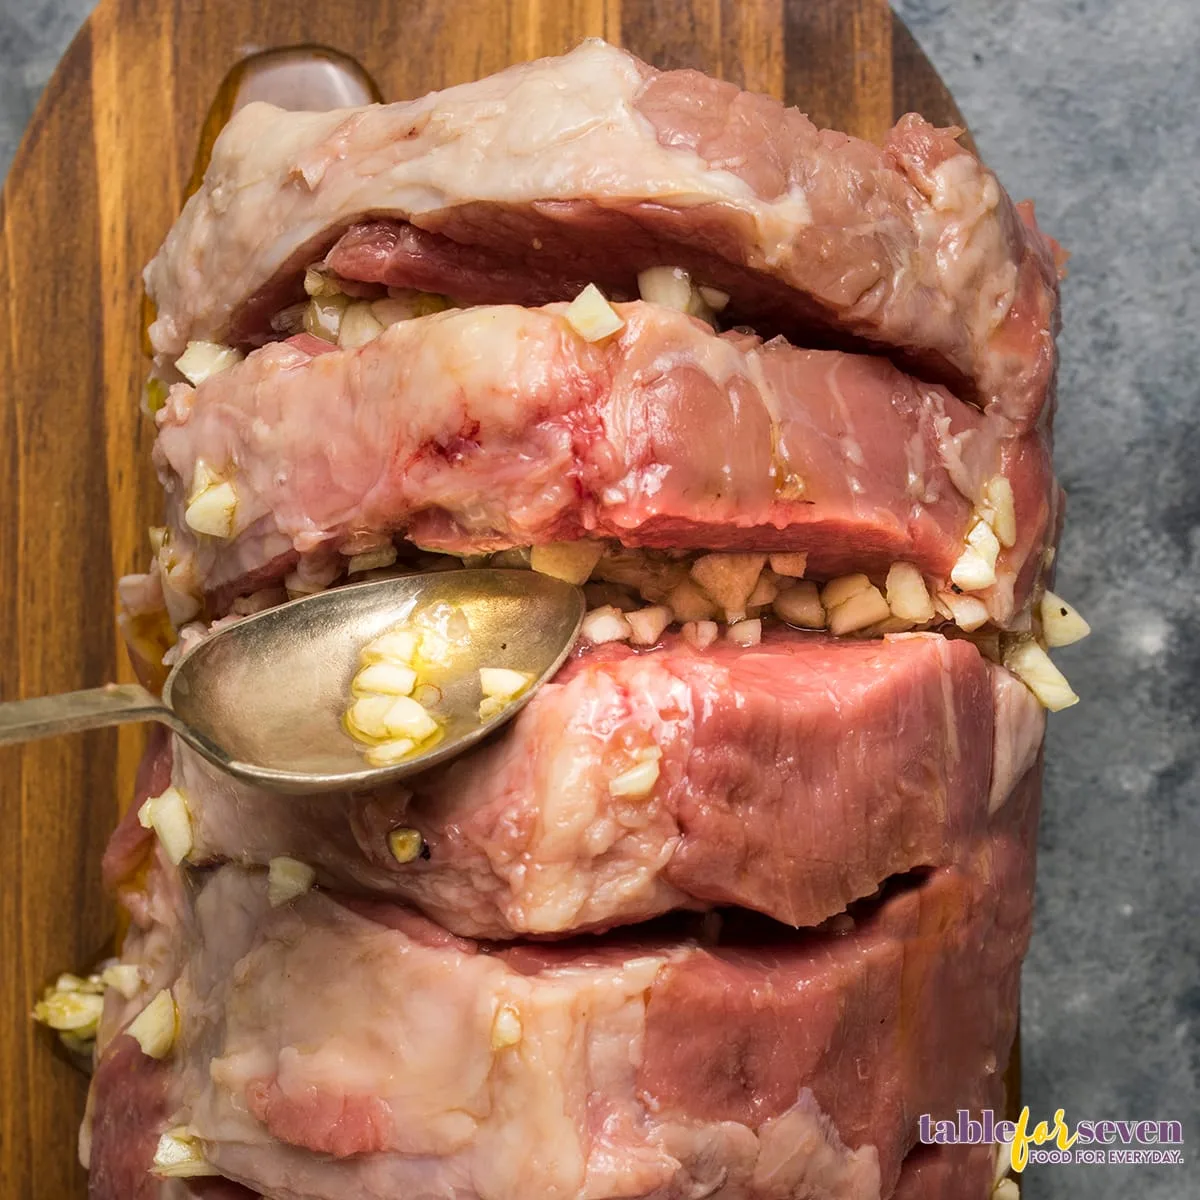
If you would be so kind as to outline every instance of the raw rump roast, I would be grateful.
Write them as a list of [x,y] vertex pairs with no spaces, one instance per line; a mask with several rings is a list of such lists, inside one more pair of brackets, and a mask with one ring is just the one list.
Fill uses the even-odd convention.
[[[452,764],[379,791],[300,800],[245,788],[158,732],[141,767],[138,802],[109,845],[104,873],[131,917],[121,957],[140,969],[136,989],[107,991],[82,1146],[93,1200],[981,1200],[993,1185],[993,1148],[920,1146],[918,1118],[1002,1107],[1031,917],[1044,713],[1024,684],[993,660],[1004,636],[1032,633],[1062,516],[1050,458],[1061,251],[950,131],[907,115],[879,147],[816,127],[797,111],[691,71],[659,71],[600,41],[410,102],[318,114],[247,105],[219,137],[205,179],[146,272],[158,382],[168,382],[154,453],[168,508],[153,571],[124,586],[131,621],[210,621],[278,600],[288,579],[324,587],[346,578],[348,558],[400,542],[458,557],[593,538],[630,560],[722,550],[806,554],[810,581],[863,572],[880,586],[895,562],[913,563],[939,600],[990,497],[1012,490],[1012,527],[978,596],[991,626],[979,643],[927,631],[853,640],[766,626],[760,644],[695,646],[673,631],[652,648],[585,646],[501,733]],[[446,298],[448,310],[400,320],[342,348],[295,329],[309,266],[318,280],[364,301],[409,288]],[[172,784],[185,797],[191,854],[175,866],[135,813]],[[690,316],[640,296],[640,272],[678,266],[713,300]],[[169,989],[178,1013],[174,1045],[156,1060],[127,1031],[152,998]],[[166,1178],[152,1169],[160,1136],[180,1128],[202,1148],[204,1176]],[[621,331],[589,341],[566,307],[591,282],[612,301]],[[174,361],[196,339],[236,347],[240,361],[190,387]],[[266,865],[283,855],[312,866],[316,885],[272,904]],[[639,796],[610,786],[631,764],[654,760],[659,773]],[[424,853],[402,864],[387,849],[397,827],[417,831]],[[186,510],[216,485],[228,527]]]

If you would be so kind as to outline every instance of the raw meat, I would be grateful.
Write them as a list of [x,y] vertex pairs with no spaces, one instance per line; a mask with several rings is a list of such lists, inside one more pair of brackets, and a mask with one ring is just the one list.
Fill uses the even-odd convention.
[[[946,392],[906,377],[883,359],[806,350],[736,334],[717,336],[703,323],[672,310],[637,302],[619,307],[626,327],[606,345],[586,343],[564,318],[562,305],[536,311],[512,306],[449,312],[393,325],[360,350],[319,353],[286,343],[272,345],[194,388],[178,384],[160,413],[155,458],[168,499],[170,537],[159,555],[169,607],[187,617],[205,596],[215,617],[238,595],[277,584],[300,561],[317,574],[365,534],[401,534],[429,549],[462,554],[590,536],[663,549],[805,550],[816,579],[864,570],[881,580],[894,560],[915,561],[937,589],[946,586],[988,479],[1003,474],[1013,489],[1017,539],[999,558],[996,584],[980,593],[999,624],[1020,620],[1055,528],[1058,496],[1043,435],[999,436],[997,423]],[[199,536],[186,523],[185,509],[201,478],[199,464],[237,491],[232,537]]]
[[190,338],[254,339],[275,311],[298,296],[298,275],[366,215],[392,223],[359,231],[334,254],[335,264],[352,275],[437,285],[472,302],[564,300],[589,279],[632,298],[637,271],[660,263],[690,268],[700,281],[731,293],[730,318],[807,341],[813,334],[889,348],[1023,428],[1036,424],[1051,407],[1057,318],[1057,247],[1037,230],[1030,210],[1017,210],[988,170],[953,137],[910,114],[880,147],[816,127],[797,110],[691,71],[658,72],[622,50],[591,40],[564,57],[544,59],[407,103],[322,113],[288,113],[260,103],[244,107],[218,139],[206,176],[145,275],[158,315],[150,333],[160,358],[174,359]]
[[[675,635],[651,652],[610,645],[581,653],[494,741],[442,769],[378,792],[306,798],[255,791],[221,774],[176,740],[174,778],[193,812],[194,858],[260,863],[283,854],[313,865],[326,885],[408,901],[457,935],[489,938],[548,935],[644,920],[678,907],[742,906],[795,926],[816,925],[873,892],[891,875],[952,863],[987,825],[992,790],[1000,801],[1035,759],[1044,727],[1044,712],[1026,688],[966,643],[923,634],[861,643],[773,630],[753,649],[720,644],[698,653]],[[613,796],[608,782],[632,765],[636,753],[659,749],[659,778],[647,796]],[[429,856],[400,866],[388,850],[387,835],[396,826],[418,829]]]

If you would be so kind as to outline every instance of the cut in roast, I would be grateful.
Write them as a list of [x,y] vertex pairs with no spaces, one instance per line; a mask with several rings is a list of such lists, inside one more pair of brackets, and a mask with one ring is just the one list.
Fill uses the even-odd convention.
[[[158,1082],[108,1092],[119,1112],[111,1117],[98,1075],[93,1127],[187,1125],[221,1173],[264,1194],[288,1200],[365,1200],[383,1196],[507,1200],[546,1196],[597,1199],[705,1195],[732,1200],[875,1200],[892,1194],[916,1137],[918,1114],[1003,1106],[1001,1074],[1015,1028],[1019,965],[1028,937],[1039,774],[1033,769],[955,866],[904,878],[823,929],[798,935],[759,918],[731,912],[722,919],[676,916],[626,935],[505,948],[457,939],[403,906],[312,891],[277,909],[267,905],[265,874],[227,866],[206,877],[181,916],[183,972],[173,986],[180,1032]],[[93,1135],[92,1168],[104,1180],[106,1156],[128,1154],[120,1138]],[[106,1062],[134,1053],[120,1034],[105,1049]],[[94,1188],[96,1200],[129,1200]]]
[[302,269],[334,248],[330,264],[346,277],[437,290],[465,303],[538,303],[569,298],[590,280],[619,297],[634,298],[638,271],[663,264],[688,268],[699,281],[730,293],[728,318],[800,340],[850,338],[885,348],[1025,428],[1037,422],[1052,399],[1057,311],[1057,247],[1036,230],[1031,211],[1015,208],[992,174],[947,131],[906,116],[880,147],[816,127],[797,110],[691,71],[658,72],[625,52],[592,40],[564,57],[531,63],[411,102],[323,113],[287,113],[264,104],[247,105],[219,137],[205,178],[145,275],[159,314],[150,332],[160,359],[173,360],[190,339],[261,341],[275,312],[298,297]]
[[[603,344],[584,341],[557,305],[534,310],[511,306],[452,311],[392,325],[359,350],[336,350],[309,336],[259,349],[246,360],[198,385],[175,385],[160,416],[155,458],[168,498],[170,538],[159,553],[169,609],[186,619],[206,596],[212,616],[222,614],[235,596],[278,583],[299,564],[317,575],[361,547],[363,536],[403,535],[424,548],[463,554],[591,536],[660,549],[805,550],[817,579],[865,570],[881,581],[894,560],[915,562],[936,590],[946,587],[987,482],[1000,474],[1012,485],[1016,541],[999,556],[996,583],[980,593],[997,623],[1017,620],[1039,574],[1059,503],[1044,435],[1000,436],[998,424],[944,390],[906,377],[884,359],[801,349],[740,334],[717,335],[704,323],[668,308],[636,302],[618,306],[625,328]],[[186,505],[211,478],[229,483],[237,497],[227,538],[192,531]]]
[[[639,921],[679,907],[746,906],[794,926],[817,925],[899,873],[955,862],[1038,754],[1044,723],[1043,710],[1028,690],[1003,669],[984,660],[970,643],[927,634],[857,642],[773,630],[750,650],[723,643],[698,652],[674,635],[652,652],[611,645],[585,652],[558,675],[496,739],[448,766],[382,792],[304,798],[256,791],[223,775],[176,740],[174,782],[185,794],[193,819],[193,862],[221,859],[263,864],[282,854],[312,865],[328,886],[407,900],[455,934],[490,938],[553,934]],[[662,755],[648,794],[612,795],[612,782],[656,750]],[[388,833],[397,827],[419,830],[427,856],[400,865],[388,850]]]

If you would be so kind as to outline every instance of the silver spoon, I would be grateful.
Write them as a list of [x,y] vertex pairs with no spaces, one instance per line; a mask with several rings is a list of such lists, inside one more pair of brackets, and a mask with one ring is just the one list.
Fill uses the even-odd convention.
[[[255,614],[210,636],[183,655],[166,680],[161,701],[140,685],[124,684],[0,704],[0,745],[123,723],[151,720],[166,724],[218,767],[249,784],[295,794],[379,786],[455,757],[512,718],[564,662],[576,639],[586,606],[580,588],[532,571],[473,569],[413,575],[340,587]],[[442,736],[426,750],[387,767],[367,766],[362,747],[346,732],[341,719],[352,702],[351,685],[364,644],[439,602],[453,606],[465,615],[470,634],[444,667],[422,672],[422,679],[437,688],[441,698],[425,705],[442,726]],[[531,685],[498,714],[481,723],[479,668],[506,667],[532,676]]]

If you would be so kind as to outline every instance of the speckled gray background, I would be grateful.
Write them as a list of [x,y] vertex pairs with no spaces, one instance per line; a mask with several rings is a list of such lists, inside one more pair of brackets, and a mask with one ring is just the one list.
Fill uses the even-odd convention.
[[[897,6],[957,97],[984,151],[1014,195],[1036,199],[1042,224],[1074,253],[1066,292],[1058,437],[1058,469],[1071,498],[1058,587],[1091,618],[1095,636],[1059,658],[1085,702],[1052,719],[1038,894],[1038,925],[1024,980],[1026,1099],[1038,1118],[1062,1106],[1070,1118],[1150,1118],[1184,1120],[1187,1164],[1180,1167],[1031,1167],[1022,1186],[1025,1200],[1193,1200],[1200,1195],[1200,790],[1198,563],[1200,556],[1200,396],[1200,0],[902,0]],[[5,170],[44,83],[89,6],[86,0],[0,0],[0,171]]]

